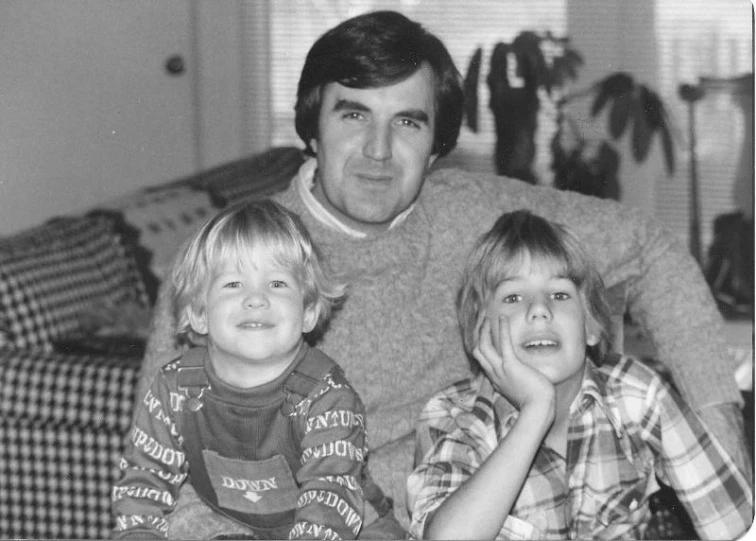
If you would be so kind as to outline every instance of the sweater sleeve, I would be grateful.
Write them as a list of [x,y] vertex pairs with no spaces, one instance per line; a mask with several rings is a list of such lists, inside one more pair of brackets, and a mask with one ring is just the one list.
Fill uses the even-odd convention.
[[750,484],[718,441],[711,436],[699,418],[680,397],[657,377],[652,382],[645,399],[646,411],[641,423],[647,441],[656,454],[657,474],[661,480],[673,488],[689,514],[699,536],[703,539],[736,539],[747,531],[753,521],[753,499]]
[[167,524],[165,516],[174,509],[179,490],[186,477],[187,466],[170,403],[170,392],[161,372],[146,391],[136,408],[129,439],[120,462],[121,478],[112,490],[112,511],[115,517],[114,538],[167,538]]
[[294,524],[289,539],[311,538],[324,539],[355,539],[361,529],[364,516],[364,499],[360,482],[367,452],[364,406],[360,398],[344,377],[340,369],[334,369],[327,374],[322,385],[318,385],[313,391],[296,409],[303,425],[302,454],[302,466],[296,474],[300,489]]

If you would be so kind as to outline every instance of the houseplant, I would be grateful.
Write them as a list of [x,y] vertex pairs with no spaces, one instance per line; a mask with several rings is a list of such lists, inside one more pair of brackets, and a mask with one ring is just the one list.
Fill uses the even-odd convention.
[[[538,181],[532,169],[535,152],[535,135],[541,93],[553,96],[559,90],[557,101],[557,130],[552,140],[551,147],[555,187],[619,200],[621,190],[618,177],[622,154],[617,148],[618,141],[631,129],[632,158],[641,164],[648,156],[657,131],[660,135],[667,172],[671,174],[675,166],[674,150],[668,115],[660,97],[647,86],[637,83],[628,73],[614,73],[583,90],[562,95],[566,84],[577,79],[578,69],[584,63],[581,54],[571,47],[568,38],[526,31],[521,33],[510,43],[497,43],[492,51],[487,82],[490,92],[489,106],[494,116],[496,132],[495,164],[497,173],[534,183]],[[578,99],[592,99],[590,115],[594,118],[607,111],[608,138],[598,142],[589,140],[581,129],[580,123],[570,115],[568,105]],[[479,47],[472,56],[465,78],[467,126],[477,132],[477,91],[482,54]]]

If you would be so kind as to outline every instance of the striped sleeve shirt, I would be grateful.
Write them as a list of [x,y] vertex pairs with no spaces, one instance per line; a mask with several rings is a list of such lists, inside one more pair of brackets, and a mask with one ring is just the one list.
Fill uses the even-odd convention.
[[[699,418],[653,370],[629,357],[617,358],[598,367],[587,361],[581,389],[571,407],[567,451],[564,457],[543,443],[512,509],[497,538],[503,539],[641,539],[651,516],[649,497],[659,488],[657,478],[674,489],[689,514],[699,536],[704,539],[734,539],[746,532],[753,519],[753,499],[750,485],[723,447],[711,436]],[[507,434],[517,418],[517,410],[494,390],[488,379],[481,375],[450,386],[429,401],[418,420],[417,466],[408,480],[408,499],[412,516],[411,535],[421,538],[427,520],[442,502],[475,472]]]

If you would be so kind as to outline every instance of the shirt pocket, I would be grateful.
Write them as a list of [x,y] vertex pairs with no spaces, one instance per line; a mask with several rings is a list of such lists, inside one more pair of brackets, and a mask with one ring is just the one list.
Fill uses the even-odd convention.
[[219,506],[226,509],[249,514],[270,514],[291,511],[296,508],[299,490],[290,468],[283,456],[279,455],[260,461],[249,461],[226,458],[213,451],[203,450],[203,456],[208,474],[216,494]]
[[648,512],[650,489],[649,479],[641,457],[636,457],[637,463],[633,464],[628,461],[621,461],[606,470],[613,472],[604,477],[603,492],[590,491],[594,501],[597,522],[603,527],[617,527],[633,525],[633,527],[640,523]]
[[613,526],[617,526],[623,524],[631,524],[636,525],[647,511],[648,507],[648,500],[643,491],[632,487],[632,489],[621,491],[609,497],[607,501],[601,502],[596,517],[599,523],[604,527]]

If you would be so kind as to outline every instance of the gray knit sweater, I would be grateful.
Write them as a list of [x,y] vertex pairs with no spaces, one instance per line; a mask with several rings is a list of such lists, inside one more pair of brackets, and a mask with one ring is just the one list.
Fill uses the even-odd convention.
[[[414,210],[401,225],[370,239],[355,239],[328,228],[309,214],[293,186],[275,198],[300,215],[331,267],[344,274],[352,286],[346,303],[335,315],[319,347],[339,362],[366,405],[370,454],[369,463],[374,479],[390,492],[403,512],[405,483],[412,466],[413,425],[421,409],[432,394],[469,373],[455,317],[454,300],[465,259],[476,238],[489,228],[502,212],[525,208],[571,228],[589,250],[609,287],[624,284],[628,307],[634,319],[647,329],[660,358],[670,368],[683,395],[696,408],[741,400],[721,337],[722,322],[697,265],[678,242],[638,211],[615,203],[490,175],[473,174],[454,169],[441,169],[427,179]],[[173,353],[173,322],[168,304],[168,287],[162,287],[145,362],[145,375],[150,374]]]

